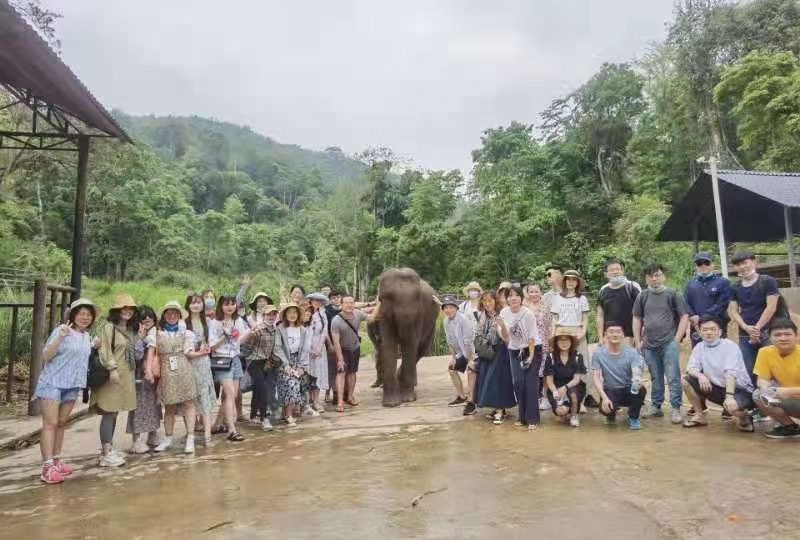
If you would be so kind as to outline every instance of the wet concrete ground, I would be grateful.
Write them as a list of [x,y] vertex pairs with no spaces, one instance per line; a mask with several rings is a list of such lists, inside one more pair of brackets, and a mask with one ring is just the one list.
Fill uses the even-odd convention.
[[621,413],[618,427],[608,427],[597,413],[586,414],[579,430],[558,424],[545,412],[542,429],[530,433],[512,425],[493,426],[480,416],[463,419],[460,409],[444,407],[452,394],[443,359],[425,359],[420,366],[419,402],[395,409],[379,407],[379,393],[367,387],[374,373],[365,368],[361,382],[361,405],[344,415],[329,412],[319,419],[307,420],[295,430],[247,431],[248,441],[235,445],[220,440],[211,450],[199,449],[194,458],[178,454],[130,457],[127,466],[113,470],[96,468],[96,419],[83,421],[68,431],[65,454],[80,468],[69,481],[54,487],[38,483],[38,448],[0,457],[0,538],[18,538],[530,538],[532,533],[560,540],[576,538],[655,539],[800,538],[800,517],[796,485],[800,444],[739,433],[713,413],[710,428],[686,429],[670,425],[668,419],[645,420],[642,432],[628,431]]

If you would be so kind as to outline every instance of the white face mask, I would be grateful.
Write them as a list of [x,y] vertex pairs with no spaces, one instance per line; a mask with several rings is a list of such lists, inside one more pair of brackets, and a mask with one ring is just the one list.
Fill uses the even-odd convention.
[[472,299],[478,299],[480,295],[480,292],[476,290],[469,290],[468,293],[469,298]]

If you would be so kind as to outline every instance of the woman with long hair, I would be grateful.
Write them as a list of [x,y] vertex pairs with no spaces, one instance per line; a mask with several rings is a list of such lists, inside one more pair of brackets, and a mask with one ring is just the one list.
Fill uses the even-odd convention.
[[302,324],[302,313],[300,307],[293,302],[284,307],[280,315],[281,322],[275,336],[274,356],[281,362],[281,367],[278,390],[279,400],[284,407],[284,412],[288,426],[292,427],[296,426],[295,417],[299,415],[305,402],[304,393],[304,381],[308,372],[309,334],[307,330]]
[[191,359],[209,354],[206,348],[195,351],[194,335],[182,321],[182,309],[180,304],[173,300],[163,306],[158,326],[156,343],[161,375],[158,388],[160,400],[165,406],[164,422],[165,438],[153,451],[161,452],[171,448],[176,413],[180,404],[183,415],[186,431],[185,453],[193,453],[195,448],[194,439],[194,426],[196,418],[195,401],[197,394],[194,377],[194,371],[190,363]]
[[203,441],[206,447],[212,446],[211,429],[213,421],[212,415],[216,400],[216,395],[210,363],[209,330],[209,323],[204,313],[205,306],[203,296],[194,293],[187,296],[184,306],[187,314],[185,321],[186,328],[192,333],[194,354],[190,361],[192,366],[195,386],[197,393],[195,400],[195,409],[198,416],[201,420],[202,429],[204,436]]
[[515,393],[518,405],[519,415],[517,425],[525,426],[530,430],[535,430],[540,422],[540,416],[538,403],[539,367],[542,359],[536,320],[532,312],[522,305],[523,297],[522,291],[519,287],[511,286],[507,298],[508,305],[499,313],[508,329],[507,342],[508,347]]
[[500,425],[507,417],[507,409],[514,407],[517,403],[515,397],[508,349],[506,345],[508,338],[508,330],[503,319],[497,310],[497,302],[496,293],[488,291],[481,294],[479,306],[479,319],[476,343],[482,342],[487,345],[486,354],[481,354],[482,347],[475,347],[479,360],[479,386],[477,403],[480,408],[488,407],[493,410],[486,416],[496,425]]
[[578,417],[579,409],[586,392],[586,385],[581,379],[587,372],[583,355],[577,350],[578,341],[574,335],[567,333],[560,333],[552,338],[551,352],[547,355],[544,368],[547,390],[547,398],[554,414],[564,422],[568,421],[574,427],[579,427],[580,423]]
[[128,412],[127,431],[134,438],[130,453],[143,454],[149,452],[149,446],[157,446],[160,442],[158,438],[158,431],[160,427],[162,418],[162,408],[157,395],[156,381],[160,378],[160,371],[152,368],[158,365],[157,361],[154,357],[156,344],[156,329],[157,317],[151,306],[143,305],[138,308],[138,321],[134,340],[136,396],[136,410]]
[[41,481],[50,484],[60,483],[73,472],[73,468],[61,461],[61,455],[66,425],[80,391],[86,384],[89,359],[92,348],[92,342],[89,330],[96,317],[96,309],[93,303],[85,298],[80,298],[70,305],[66,323],[55,328],[48,339],[42,353],[43,365],[33,397],[39,400],[42,422],[40,441],[40,449],[43,463],[40,477]]
[[[216,433],[229,433],[228,440],[232,442],[239,442],[244,440],[243,435],[237,431],[236,426],[237,417],[236,408],[236,398],[239,391],[239,385],[244,373],[242,363],[240,359],[240,341],[246,340],[249,329],[243,318],[239,317],[237,302],[235,296],[224,296],[219,299],[216,311],[216,322],[209,325],[209,341],[215,380],[222,385],[222,406],[217,419],[217,425],[212,431]],[[221,420],[225,425],[221,425]]]
[[119,412],[136,410],[135,359],[134,345],[136,321],[136,303],[129,294],[120,294],[115,297],[114,303],[109,310],[108,321],[100,335],[99,361],[109,372],[109,380],[91,394],[90,408],[102,416],[99,429],[102,452],[98,462],[101,467],[114,467],[123,465],[125,461],[124,454],[113,450],[113,439]]

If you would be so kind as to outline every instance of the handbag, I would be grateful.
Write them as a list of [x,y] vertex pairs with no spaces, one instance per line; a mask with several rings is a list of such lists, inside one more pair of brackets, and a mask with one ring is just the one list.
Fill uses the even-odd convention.
[[215,357],[211,356],[210,361],[211,371],[227,371],[231,369],[233,361],[233,357]]
[[[494,358],[495,351],[493,346],[489,341],[487,337],[487,328],[489,324],[488,318],[481,332],[477,333],[474,339],[474,346],[476,354],[479,358],[486,360],[490,360]],[[473,313],[476,319],[480,324],[480,319],[477,313]]]
[[93,347],[92,348],[89,356],[86,387],[95,390],[103,386],[109,379],[110,371],[104,367],[99,358],[99,350]]

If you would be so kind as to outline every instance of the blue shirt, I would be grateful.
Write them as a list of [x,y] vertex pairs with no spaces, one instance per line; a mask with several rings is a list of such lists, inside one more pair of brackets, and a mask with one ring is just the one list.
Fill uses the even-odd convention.
[[749,325],[753,325],[757,323],[766,307],[766,298],[769,296],[776,296],[780,294],[776,280],[772,277],[767,275],[759,275],[756,281],[750,286],[745,286],[738,282],[733,288],[734,294],[733,300],[737,302],[740,310],[740,314],[745,323]]
[[[44,365],[39,380],[60,389],[84,388],[86,384],[89,357],[91,350],[91,338],[88,332],[83,332],[76,330],[72,330],[61,342],[54,357]],[[46,347],[57,341],[59,336],[59,329],[57,326],[52,332],[46,343]]]
[[618,355],[612,354],[603,346],[599,346],[592,356],[592,370],[601,371],[603,376],[603,386],[606,388],[626,388],[631,386],[632,380],[632,371],[634,368],[643,369],[643,359],[632,347],[624,346]]
[[690,316],[712,315],[724,322],[728,321],[727,311],[729,303],[733,296],[733,291],[729,280],[716,273],[707,277],[696,275],[687,285],[685,291],[685,298]]

